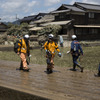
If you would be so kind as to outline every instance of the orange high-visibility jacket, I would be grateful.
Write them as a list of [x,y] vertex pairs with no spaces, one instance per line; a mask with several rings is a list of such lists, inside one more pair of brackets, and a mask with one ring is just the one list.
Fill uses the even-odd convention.
[[30,47],[28,42],[28,46],[27,47],[24,39],[22,39],[18,41],[21,43],[18,43],[19,49],[18,47],[18,52],[25,53],[31,52],[30,51]]
[[60,51],[58,47],[58,44],[54,42],[55,41],[49,42],[48,41],[44,44],[44,47],[45,51],[46,49],[50,51],[51,53],[51,54],[55,55],[55,48],[59,53]]

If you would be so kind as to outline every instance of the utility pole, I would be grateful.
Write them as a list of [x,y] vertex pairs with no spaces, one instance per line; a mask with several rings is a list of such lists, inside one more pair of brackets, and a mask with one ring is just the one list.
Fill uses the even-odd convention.
[[17,19],[18,21],[17,13],[16,15],[16,26],[17,24]]
[[17,24],[17,13],[16,15],[16,26]]

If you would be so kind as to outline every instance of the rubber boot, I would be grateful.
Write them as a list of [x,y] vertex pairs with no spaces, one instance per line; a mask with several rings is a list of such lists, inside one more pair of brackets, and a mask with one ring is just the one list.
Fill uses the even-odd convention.
[[81,70],[82,73],[84,68],[85,67],[81,67],[78,63],[77,65]]
[[98,73],[98,77],[100,77],[100,70]]
[[23,65],[22,61],[21,61],[19,70],[23,70]]
[[76,69],[76,64],[73,64],[73,68],[72,71],[76,71],[76,70],[75,67]]
[[98,73],[98,77],[100,77],[100,64],[99,62]]
[[29,72],[29,68],[25,69],[24,67],[23,71]]
[[84,67],[80,67],[81,71],[82,73],[84,68]]
[[52,71],[53,73],[52,68],[50,68],[49,73],[52,73]]
[[49,74],[49,70],[51,69],[47,68],[46,71],[47,69],[47,74]]

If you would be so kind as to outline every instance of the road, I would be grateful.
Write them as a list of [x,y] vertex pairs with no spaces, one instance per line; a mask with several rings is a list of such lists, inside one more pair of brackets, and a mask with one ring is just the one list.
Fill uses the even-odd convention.
[[46,65],[31,64],[29,65],[30,69],[30,72],[25,72],[18,70],[15,69],[18,68],[20,64],[20,62],[8,61],[0,60],[0,100],[100,100],[100,78],[94,76],[95,71],[84,70],[84,72],[82,73],[78,70],[74,72],[69,69],[71,68],[65,67],[59,67],[55,66],[54,71],[52,74],[48,74],[45,72],[46,68]]

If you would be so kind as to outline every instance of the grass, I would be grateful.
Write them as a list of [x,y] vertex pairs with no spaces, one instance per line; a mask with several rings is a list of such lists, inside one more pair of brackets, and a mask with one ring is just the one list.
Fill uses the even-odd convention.
[[[80,62],[78,61],[84,68],[85,66],[85,70],[86,69],[94,70],[98,68],[100,60],[100,46],[96,46],[92,47],[83,47],[84,54],[85,55],[80,57],[81,61]],[[65,48],[60,48],[62,55],[61,59],[60,56],[59,58],[56,51],[56,53],[54,61],[55,65],[55,66],[64,67],[71,67],[73,66],[72,62],[72,58],[71,55],[66,53],[66,52],[71,49],[67,47]],[[46,64],[46,61],[45,52],[43,49],[42,51],[39,49],[33,49],[35,50],[31,50],[31,55],[32,55],[31,59],[31,63],[36,64]],[[8,51],[0,51],[0,59],[3,60],[18,61],[20,61],[20,57],[12,51],[6,52]]]

